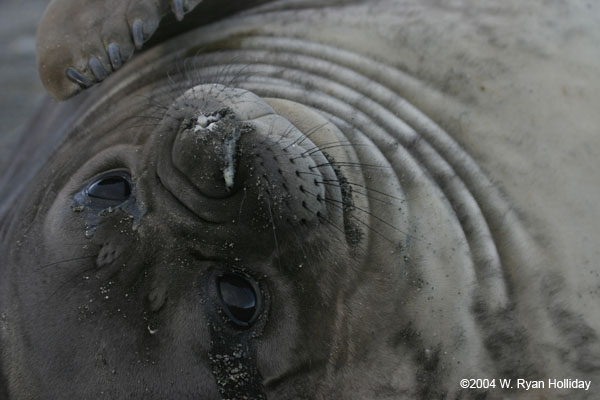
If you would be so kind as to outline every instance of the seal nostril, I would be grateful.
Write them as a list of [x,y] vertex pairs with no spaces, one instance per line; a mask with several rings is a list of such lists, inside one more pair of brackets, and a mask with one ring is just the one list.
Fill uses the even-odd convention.
[[[242,154],[240,140],[242,132],[249,133],[251,128],[246,128],[229,108],[224,108],[206,114],[202,112],[187,117],[181,122],[170,150],[170,154],[173,167],[194,187],[199,190],[201,195],[210,198],[223,198],[232,196],[240,186],[240,181],[244,179],[245,174],[239,174],[239,164]],[[258,158],[257,163],[264,167],[259,153],[251,152],[254,156]]]

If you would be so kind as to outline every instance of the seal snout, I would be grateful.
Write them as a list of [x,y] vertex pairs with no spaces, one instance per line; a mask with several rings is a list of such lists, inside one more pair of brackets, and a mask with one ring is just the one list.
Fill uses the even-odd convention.
[[217,111],[207,114],[200,112],[194,117],[184,121],[181,126],[173,144],[171,155],[174,167],[186,176],[189,182],[204,196],[210,198],[223,198],[233,195],[242,183],[236,172],[238,161],[239,140],[244,128],[228,108],[223,108]]
[[[259,218],[255,214],[261,214],[261,208],[247,200],[259,196],[260,188],[256,188],[256,161],[249,145],[256,141],[256,127],[250,121],[274,113],[273,109],[249,91],[228,88],[221,85],[205,84],[189,88],[173,102],[156,131],[157,140],[153,145],[157,152],[156,174],[165,189],[173,195],[183,206],[197,215],[205,222],[216,223],[228,223],[239,222],[240,209],[253,210],[252,218]],[[249,182],[253,176],[254,182]]]
[[[330,123],[312,111],[307,111],[297,104],[283,103],[275,99],[265,100],[246,90],[229,88],[217,85],[198,85],[188,90],[173,103],[157,132],[156,148],[158,152],[157,175],[163,185],[178,201],[205,221],[222,224],[234,224],[281,239],[286,231],[301,229],[314,229],[321,224],[335,223],[336,227],[343,226],[343,212],[346,202],[341,192],[338,173],[333,167],[335,161],[320,150],[320,146],[340,142],[339,137],[325,129]],[[267,101],[280,106],[286,115],[303,115],[300,122],[304,121],[306,134],[284,116],[278,113]]]

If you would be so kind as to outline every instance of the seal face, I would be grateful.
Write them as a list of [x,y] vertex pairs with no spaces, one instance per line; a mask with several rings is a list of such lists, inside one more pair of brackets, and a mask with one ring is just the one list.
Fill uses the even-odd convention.
[[[323,330],[310,335],[312,342],[286,364],[277,365],[266,355],[274,345],[278,352],[290,353],[304,340],[293,326],[323,324],[352,266],[362,252],[361,229],[352,220],[352,195],[345,182],[347,178],[324,148],[339,141],[340,132],[320,115],[299,104],[289,103],[312,128],[305,134],[254,93],[217,84],[199,84],[181,92],[168,107],[154,107],[163,113],[149,131],[145,124],[133,126],[136,132],[123,141],[126,130],[109,128],[97,135],[79,135],[57,152],[55,168],[62,169],[66,160],[77,167],[64,169],[64,175],[54,175],[49,197],[36,186],[28,197],[37,199],[24,207],[42,207],[46,217],[34,220],[36,234],[15,248],[12,259],[21,262],[34,242],[39,263],[6,271],[12,283],[26,278],[32,294],[13,306],[32,310],[17,326],[36,345],[19,350],[32,359],[50,345],[54,350],[53,368],[38,367],[29,371],[50,376],[53,388],[39,387],[50,392],[91,396],[98,391],[94,379],[107,379],[111,382],[108,397],[136,393],[131,382],[142,379],[152,397],[170,396],[173,384],[184,398],[202,392],[225,398],[266,398],[265,379],[283,379],[287,371],[328,356],[333,341]],[[97,373],[64,372],[68,365],[79,365],[89,358],[92,351],[98,358]],[[177,372],[183,367],[196,377],[193,384]],[[170,384],[153,380],[157,373],[156,364]],[[54,310],[63,310],[63,323],[55,324]],[[194,345],[182,353],[181,340]],[[74,374],[82,385],[69,386]],[[284,321],[284,330],[269,321]]]

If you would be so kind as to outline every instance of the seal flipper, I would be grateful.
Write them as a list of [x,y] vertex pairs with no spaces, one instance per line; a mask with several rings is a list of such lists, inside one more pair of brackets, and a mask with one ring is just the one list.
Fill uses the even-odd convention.
[[161,19],[173,11],[178,20],[182,19],[185,12],[191,11],[202,0],[157,0],[106,0],[102,1],[84,0],[52,0],[46,10],[39,27],[37,37],[37,54],[39,74],[43,84],[51,96],[59,100],[68,99],[83,89],[103,80],[131,57],[135,49],[140,49],[143,45],[155,32]]

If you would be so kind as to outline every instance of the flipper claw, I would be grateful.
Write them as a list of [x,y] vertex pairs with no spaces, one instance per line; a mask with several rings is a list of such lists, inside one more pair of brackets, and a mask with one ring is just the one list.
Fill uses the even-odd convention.
[[114,43],[110,43],[108,46],[108,53],[110,62],[114,71],[118,70],[122,65],[122,59],[121,61],[120,50],[118,44]]
[[103,81],[108,75],[101,63],[96,57],[91,57],[88,62],[88,65],[90,69],[95,77],[97,81]]
[[66,71],[66,76],[72,81],[76,83],[83,88],[88,88],[92,86],[93,82],[78,71],[72,67],[68,67]]
[[184,1],[182,0],[173,0],[172,5],[173,12],[175,16],[178,21],[182,21],[184,17]]
[[133,23],[132,28],[132,34],[134,41],[135,46],[138,50],[142,48],[144,40],[143,33],[143,24],[141,20],[140,19],[136,19]]

